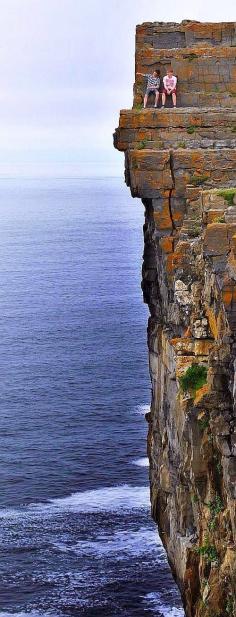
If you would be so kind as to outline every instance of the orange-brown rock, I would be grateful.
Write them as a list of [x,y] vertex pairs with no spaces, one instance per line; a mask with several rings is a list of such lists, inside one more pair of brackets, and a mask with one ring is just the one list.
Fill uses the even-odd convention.
[[[137,27],[136,44],[136,73],[133,110],[121,110],[119,126],[114,135],[114,146],[125,153],[125,178],[133,196],[142,198],[145,209],[143,281],[142,285],[144,300],[149,305],[148,344],[152,393],[148,440],[152,514],[157,524],[175,578],[180,588],[187,617],[236,617],[236,286],[236,62],[236,46],[235,23],[206,24],[185,21],[180,24],[147,23]],[[153,109],[151,96],[148,109],[141,110],[145,84],[141,74],[160,67],[162,76],[170,62],[178,76],[177,109]]]

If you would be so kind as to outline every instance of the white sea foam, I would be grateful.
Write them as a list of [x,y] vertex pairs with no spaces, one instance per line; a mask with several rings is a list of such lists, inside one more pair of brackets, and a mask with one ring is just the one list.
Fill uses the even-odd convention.
[[149,461],[147,457],[143,458],[142,458],[132,461],[132,465],[133,464],[137,466],[144,467],[149,467]]
[[146,413],[150,412],[150,406],[149,404],[145,404],[143,405],[138,405],[135,410],[136,412],[137,413],[141,415],[145,415]]
[[185,614],[183,609],[182,608],[172,607],[168,605],[163,604],[162,600],[161,602],[160,594],[153,592],[148,594],[144,597],[145,601],[148,605],[149,610],[150,610],[156,613],[157,611],[161,613],[162,617],[185,617]]
[[11,518],[36,515],[46,515],[51,516],[65,512],[78,513],[113,512],[122,511],[126,512],[135,509],[148,509],[150,500],[149,495],[149,487],[141,486],[118,485],[118,486],[104,488],[81,492],[74,493],[67,497],[51,499],[48,503],[42,504],[29,504],[29,506],[16,509],[0,510],[0,518]]
[[111,512],[119,510],[123,510],[128,511],[133,509],[148,508],[149,506],[149,487],[134,487],[127,485],[122,485],[118,486],[110,487],[95,490],[87,491],[79,493],[75,493],[70,496],[63,498],[52,499],[49,504],[45,505],[45,509],[52,508],[72,511],[76,513],[79,512],[92,512],[104,511]]
[[78,555],[92,555],[100,557],[112,557],[118,560],[128,556],[136,557],[148,554],[152,551],[156,554],[157,549],[158,547],[158,557],[164,556],[164,550],[155,529],[143,527],[135,531],[128,530],[126,531],[118,531],[113,534],[104,536],[98,534],[96,541],[79,541],[73,546],[68,546],[62,543],[59,543],[54,546],[63,552],[72,552]]
[[59,614],[54,612],[48,612],[44,613],[33,610],[34,611],[26,611],[28,612],[23,611],[11,613],[5,611],[1,612],[3,611],[0,612],[0,617],[59,617]]

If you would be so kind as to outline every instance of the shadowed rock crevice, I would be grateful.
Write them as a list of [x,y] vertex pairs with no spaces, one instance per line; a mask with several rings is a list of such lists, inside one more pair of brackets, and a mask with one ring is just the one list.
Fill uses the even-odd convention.
[[121,110],[119,127],[114,136],[115,148],[125,152],[125,178],[133,196],[141,198],[145,208],[143,278],[142,285],[144,300],[149,306],[148,339],[150,375],[152,387],[151,410],[147,415],[152,515],[157,524],[173,574],[180,588],[187,617],[236,617],[236,412],[235,408],[236,382],[236,162],[236,98],[233,92],[236,67],[235,24],[204,24],[186,21],[181,24],[144,24],[137,27],[136,50],[136,72],[148,72],[154,65],[164,68],[170,60],[179,78],[179,109],[137,110],[143,96],[141,79],[135,79],[134,110]]
[[169,158],[170,170],[172,179],[173,187],[169,192],[169,213],[172,224],[172,229],[175,230],[176,228],[176,227],[172,210],[172,194],[173,190],[175,187],[175,182],[173,164],[173,153],[174,152],[170,151],[170,160]]

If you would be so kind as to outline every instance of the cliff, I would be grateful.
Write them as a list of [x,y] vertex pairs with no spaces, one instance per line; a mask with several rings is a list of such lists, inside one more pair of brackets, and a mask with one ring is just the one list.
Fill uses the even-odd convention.
[[[180,588],[187,617],[236,617],[236,428],[235,397],[236,343],[236,103],[236,25],[229,23],[205,24],[187,21],[180,24],[147,23],[137,27],[136,44],[136,73],[133,110],[121,110],[119,127],[114,136],[114,146],[125,153],[125,178],[133,196],[141,198],[145,208],[143,277],[142,285],[144,300],[149,306],[148,341],[152,390],[151,410],[147,417],[149,423],[148,448],[150,472],[152,515],[157,524],[175,578]],[[177,109],[142,109],[144,79],[136,74],[159,68],[162,76],[170,63],[178,77]]]

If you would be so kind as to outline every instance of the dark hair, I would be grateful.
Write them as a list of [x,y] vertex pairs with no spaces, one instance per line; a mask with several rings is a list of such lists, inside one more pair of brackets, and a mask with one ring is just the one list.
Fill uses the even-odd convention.
[[156,75],[160,75],[160,70],[158,69],[154,69],[153,73],[154,72],[158,74]]

